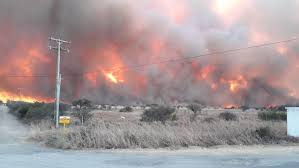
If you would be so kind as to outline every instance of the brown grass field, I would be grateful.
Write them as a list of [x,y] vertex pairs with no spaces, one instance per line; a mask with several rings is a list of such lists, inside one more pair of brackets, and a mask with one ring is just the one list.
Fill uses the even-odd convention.
[[[218,110],[204,110],[195,120],[191,120],[192,113],[186,110],[177,112],[178,121],[169,121],[164,124],[157,122],[149,123],[140,121],[141,111],[128,113],[124,113],[109,111],[94,111],[92,119],[83,126],[70,126],[69,128],[56,130],[46,123],[31,126],[31,140],[38,142],[45,146],[63,149],[125,149],[148,148],[177,148],[194,146],[205,147],[224,145],[259,145],[282,144],[291,144],[298,143],[298,139],[287,136],[286,121],[263,121],[258,119],[258,111],[253,110],[244,112],[240,110],[226,110],[222,109]],[[226,121],[218,116],[225,111],[236,114],[237,118],[235,121]]]

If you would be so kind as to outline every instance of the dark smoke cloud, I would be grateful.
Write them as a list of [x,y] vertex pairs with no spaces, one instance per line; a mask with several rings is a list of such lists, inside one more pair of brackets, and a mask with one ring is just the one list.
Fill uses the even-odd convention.
[[[288,45],[290,52],[288,56],[283,56],[277,52],[275,46],[266,48],[222,55],[215,55],[187,62],[181,62],[150,66],[140,70],[124,71],[126,83],[118,85],[112,85],[100,72],[96,77],[98,86],[94,86],[83,76],[68,76],[79,74],[85,71],[94,71],[100,68],[136,65],[180,57],[190,57],[205,53],[234,48],[280,39],[292,37],[297,33],[299,21],[297,13],[299,6],[296,0],[284,1],[243,1],[232,9],[231,18],[226,18],[226,14],[218,15],[214,8],[214,1],[204,0],[200,1],[190,0],[182,2],[174,2],[170,0],[159,1],[133,0],[42,0],[28,0],[24,1],[12,0],[1,0],[0,5],[0,27],[2,39],[0,41],[0,57],[3,60],[1,64],[5,68],[5,62],[12,63],[22,55],[23,50],[19,51],[17,55],[12,54],[16,48],[16,44],[23,40],[32,47],[36,46],[51,60],[47,62],[34,61],[23,65],[32,68],[35,74],[55,74],[55,56],[47,51],[47,38],[51,35],[58,36],[72,41],[70,56],[63,56],[62,70],[64,74],[62,96],[64,100],[69,101],[75,98],[84,97],[90,98],[98,102],[109,103],[127,103],[142,102],[151,103],[156,102],[161,103],[192,101],[197,101],[213,105],[235,104],[262,105],[289,103],[296,100],[288,94],[299,91],[299,80],[295,78],[297,70],[295,66],[297,49],[295,44]],[[14,93],[16,87],[26,87],[29,91],[25,94],[30,94],[49,97],[54,95],[54,78],[19,81],[15,84],[13,79],[2,81],[0,85],[3,90],[7,89]],[[248,80],[247,88],[240,89],[237,94],[232,94],[229,90],[229,84],[220,80],[224,78],[230,80],[237,78],[241,75]],[[196,73],[211,64],[216,67],[207,80],[196,80]],[[9,73],[21,73],[17,67],[13,66],[7,68]],[[215,82],[218,86],[216,91],[211,88],[210,84]],[[254,33],[267,37],[259,39],[254,38]],[[117,61],[122,64],[116,63],[111,55],[117,53]],[[158,47],[153,47],[153,43],[158,44]]]

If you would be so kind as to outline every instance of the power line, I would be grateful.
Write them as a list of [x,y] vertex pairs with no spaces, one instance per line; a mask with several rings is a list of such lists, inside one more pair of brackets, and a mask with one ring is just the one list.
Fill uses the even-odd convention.
[[[194,59],[207,56],[216,55],[222,55],[230,53],[238,52],[244,50],[248,50],[256,48],[261,48],[263,47],[275,45],[283,43],[288,43],[299,40],[299,37],[294,37],[289,39],[278,41],[270,42],[262,44],[244,47],[233,49],[225,50],[221,51],[217,51],[209,53],[201,54],[196,56],[190,57],[178,57],[162,61],[159,61],[151,63],[145,64],[135,65],[123,67],[109,68],[105,70],[110,71],[121,71],[119,70],[126,71],[136,69],[140,69],[146,67],[154,65],[164,64],[173,62],[177,62],[181,61]],[[85,74],[96,73],[101,71],[96,71],[90,72],[86,71],[88,72],[83,72],[78,74],[66,75],[67,76],[82,76]]]
[[48,75],[44,74],[46,75],[0,75],[0,78],[42,78],[57,77],[54,75]]
[[[144,64],[135,65],[127,66],[112,68],[102,68],[108,71],[121,71],[119,70],[125,71],[137,69],[141,69],[145,67],[162,64],[165,64],[174,62],[178,62],[188,60],[190,60],[203,57],[215,55],[223,55],[231,53],[239,52],[245,50],[249,50],[257,48],[261,48],[265,47],[284,43],[288,43],[292,42],[297,41],[299,40],[299,37],[295,37],[284,40],[271,42],[255,45],[244,47],[232,49],[220,51],[218,51],[202,54],[196,56],[188,57],[177,57],[160,61]],[[42,78],[55,77],[54,75],[50,74],[42,74],[38,75],[0,75],[0,77],[15,78]],[[65,77],[70,77],[74,76],[74,77],[78,76],[82,76],[86,74],[97,73],[101,71],[87,71],[85,72],[69,74],[64,74]]]
[[143,64],[134,66],[113,68],[109,70],[111,71],[116,70],[137,69],[149,66],[161,64],[172,62],[176,62],[180,61],[193,59],[201,57],[209,56],[214,55],[222,55],[230,53],[238,52],[244,50],[248,50],[256,48],[261,48],[263,47],[275,45],[283,43],[287,43],[299,40],[299,37],[294,37],[289,39],[280,41],[271,42],[258,45],[256,45],[244,47],[234,49],[219,51],[217,51],[209,53],[201,54],[196,56],[190,57],[179,57],[162,61],[147,64]]

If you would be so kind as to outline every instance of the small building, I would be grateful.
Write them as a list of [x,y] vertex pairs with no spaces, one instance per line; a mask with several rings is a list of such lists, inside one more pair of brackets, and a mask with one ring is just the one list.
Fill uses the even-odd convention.
[[287,111],[287,131],[289,136],[298,137],[299,137],[299,107],[286,107]]

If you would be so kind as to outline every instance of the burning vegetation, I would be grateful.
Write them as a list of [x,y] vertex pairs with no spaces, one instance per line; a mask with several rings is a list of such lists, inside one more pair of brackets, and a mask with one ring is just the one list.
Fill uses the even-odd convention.
[[[175,2],[168,0],[159,1],[133,0],[116,1],[106,0],[101,1],[95,0],[74,0],[70,3],[66,0],[29,0],[22,2],[15,0],[1,0],[0,5],[0,56],[1,60],[0,77],[0,101],[19,100],[30,102],[40,101],[49,102],[53,98],[55,77],[55,56],[48,52],[47,43],[48,35],[56,35],[72,41],[71,55],[62,57],[62,99],[69,102],[80,97],[86,97],[100,103],[117,103],[121,104],[138,103],[156,103],[197,102],[210,105],[231,106],[266,106],[295,103],[299,97],[299,82],[297,75],[299,63],[297,43],[288,43],[224,54],[217,54],[217,52],[251,45],[255,45],[293,37],[297,32],[298,18],[296,14],[298,7],[298,1],[286,1],[261,2],[257,0],[246,0],[242,1],[232,0],[211,0]],[[206,53],[216,53],[197,59],[190,58]]]

